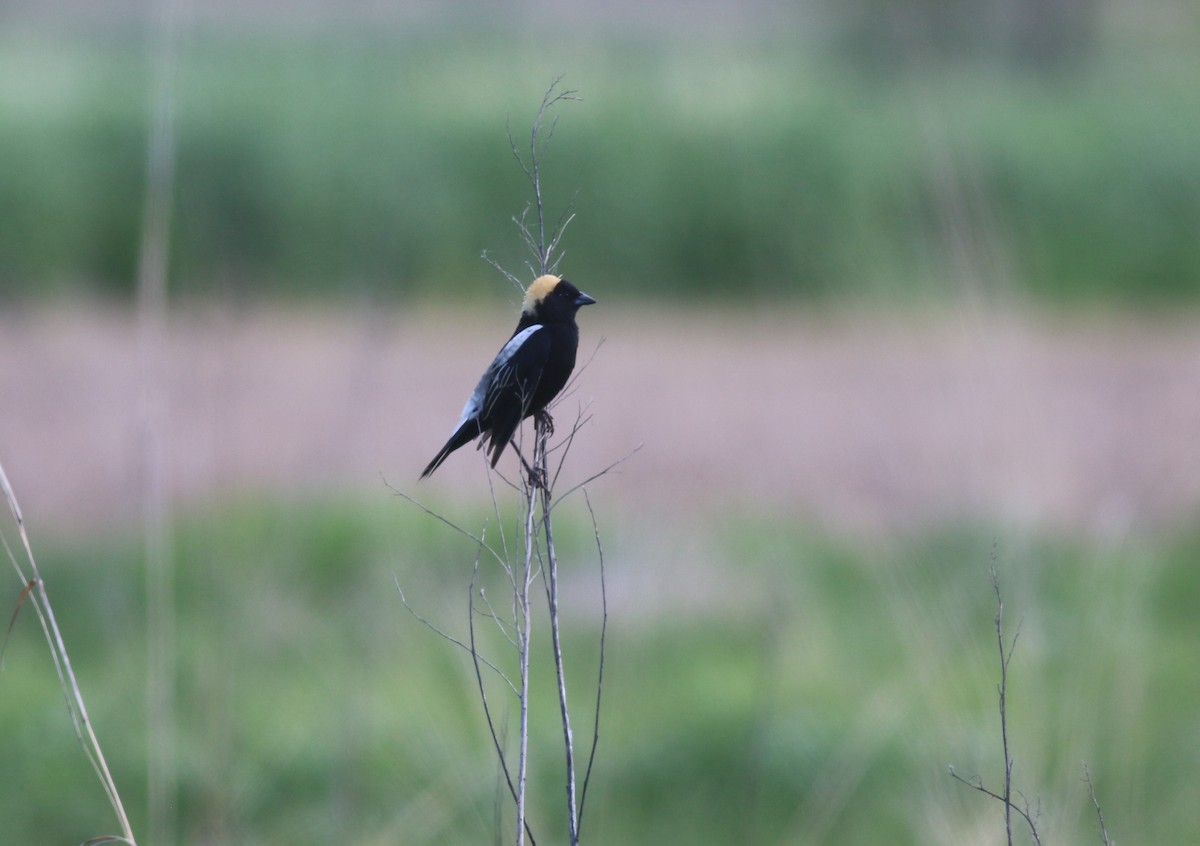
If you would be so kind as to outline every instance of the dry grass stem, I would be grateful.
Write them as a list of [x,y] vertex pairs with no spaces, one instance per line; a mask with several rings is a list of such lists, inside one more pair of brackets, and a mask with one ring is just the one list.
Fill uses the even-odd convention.
[[95,843],[125,843],[136,846],[136,842],[119,794],[95,733],[63,639],[53,612],[44,581],[37,566],[19,503],[3,468],[0,463],[0,485],[17,527],[29,573],[25,569],[6,538],[0,533],[8,557],[25,586],[22,596],[31,596],[34,608],[51,651],[52,658],[76,736],[101,784],[116,815],[122,832],[120,836],[108,835],[88,841]]
[[[1040,807],[1033,809],[1025,795],[1012,788],[1012,774],[1014,762],[1010,751],[1008,731],[1007,696],[1008,668],[1020,634],[1020,623],[1010,643],[1006,646],[1003,621],[1004,604],[993,551],[989,569],[991,582],[996,599],[996,611],[994,620],[1000,664],[1000,681],[998,685],[999,710],[1004,768],[1003,790],[999,794],[985,787],[981,776],[966,778],[958,774],[952,765],[948,771],[953,778],[977,791],[1000,801],[1004,808],[1006,840],[1008,846],[1013,846],[1012,812],[1015,811],[1025,820],[1034,843],[1041,846],[1041,841],[1036,822],[1040,817]],[[1020,797],[1021,801],[1019,805],[1013,801],[1014,794]]]
[[599,651],[592,733],[592,739],[579,798],[578,818],[581,829],[588,789],[590,782],[600,735],[599,731],[605,663],[608,613],[603,547],[596,517],[590,499],[585,489],[584,495],[592,525],[596,545],[600,579],[601,603],[602,613],[599,640]]
[[[543,571],[543,580],[546,591],[551,628],[551,634],[565,752],[568,833],[571,846],[579,844],[574,745],[561,643],[558,586],[558,561],[554,541],[551,517],[551,486],[547,480],[549,476],[547,444],[549,433],[545,417],[539,417],[535,426],[535,469],[543,483],[539,486],[541,494],[541,531],[545,547],[546,565]],[[568,445],[578,428],[574,427],[568,439]]]
[[1083,774],[1084,780],[1088,788],[1091,801],[1098,817],[1100,832],[1104,846],[1112,846],[1105,822],[1103,812],[1099,803],[1088,765],[1084,762],[1083,766]]
[[147,147],[147,166],[137,284],[137,313],[141,367],[141,450],[143,478],[142,494],[148,642],[146,695],[148,747],[147,795],[149,840],[163,846],[176,842],[177,778],[175,691],[176,661],[176,626],[174,558],[169,496],[167,385],[168,280],[176,150],[174,118],[176,47],[176,0],[159,0],[154,30],[152,116]]

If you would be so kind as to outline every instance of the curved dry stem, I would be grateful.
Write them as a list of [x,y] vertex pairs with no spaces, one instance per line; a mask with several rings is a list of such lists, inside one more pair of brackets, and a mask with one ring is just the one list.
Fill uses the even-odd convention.
[[969,787],[1004,804],[1006,811],[1016,811],[1026,822],[1034,843],[1040,846],[1041,842],[1037,827],[1037,820],[1040,816],[1040,811],[1034,811],[1030,809],[1028,800],[1017,790],[1017,794],[1021,796],[1025,806],[1019,805],[1003,795],[990,790],[983,784],[981,776],[976,775],[969,778],[961,776],[952,765],[947,769],[951,777]]
[[415,506],[426,514],[446,525],[456,532],[472,540],[489,553],[491,557],[503,566],[507,565],[507,560],[496,550],[486,543],[483,538],[460,526],[448,518],[428,507],[408,494],[392,486],[385,478],[382,483],[394,494]]
[[525,285],[522,280],[512,273],[499,262],[489,255],[488,251],[484,250],[481,254],[481,258],[499,272],[520,292],[524,292]]
[[570,488],[554,502],[553,507],[557,507],[562,501],[574,493],[585,488],[590,483],[605,476],[630,459],[642,449],[644,445],[640,444],[623,456]]
[[1083,771],[1083,777],[1089,791],[1089,795],[1098,817],[1100,830],[1104,846],[1112,846],[1105,822],[1103,813],[1099,802],[1096,793],[1088,765],[1085,761],[1082,765]]
[[[395,584],[402,604],[409,613],[420,623],[446,641],[470,654],[472,650],[472,646],[455,637],[420,614],[408,601],[400,585],[398,577],[394,577]],[[514,694],[518,693],[514,684],[499,666],[482,656],[476,654],[471,657],[480,661],[485,666],[490,669],[512,690]]]
[[596,694],[592,730],[592,740],[580,793],[578,812],[578,831],[582,828],[587,794],[599,741],[599,731],[605,663],[608,611],[603,548],[597,521],[590,499],[585,489],[584,496],[593,528],[599,566],[602,609],[601,629],[599,639],[599,658],[596,685]]
[[556,485],[576,437],[579,432],[591,419],[591,415],[586,413],[588,406],[581,404],[577,411],[575,420],[570,430],[559,443],[546,451],[548,456],[557,451],[562,451],[558,459],[553,476],[548,482],[552,490]]
[[[475,587],[477,583],[479,562],[477,557],[468,595],[469,645],[468,651],[471,657],[477,684],[477,688],[485,715],[486,721],[500,767],[511,795],[518,808],[518,825],[517,843],[521,845],[524,836],[528,836],[530,845],[536,846],[536,841],[524,817],[524,749],[522,753],[518,782],[514,784],[492,714],[480,665],[482,659],[476,645],[474,603]],[[527,667],[522,667],[522,693],[518,694],[523,700],[527,695]]]
[[116,786],[95,733],[63,639],[31,546],[20,506],[2,465],[0,463],[0,486],[14,519],[31,576],[27,574],[5,537],[3,546],[11,562],[33,600],[33,605],[51,652],[53,662],[77,739],[97,776],[116,815],[122,833],[119,839],[136,846],[136,842]]

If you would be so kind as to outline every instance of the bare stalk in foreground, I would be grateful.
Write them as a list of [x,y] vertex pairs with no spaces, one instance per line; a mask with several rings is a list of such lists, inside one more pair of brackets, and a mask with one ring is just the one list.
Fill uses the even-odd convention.
[[6,537],[0,532],[0,540],[10,561],[25,586],[20,601],[30,598],[48,644],[76,735],[103,788],[116,815],[122,833],[118,836],[110,835],[94,838],[85,844],[122,843],[137,846],[124,808],[93,728],[45,587],[45,583],[37,566],[19,505],[2,465],[0,465],[0,485],[16,524],[29,572],[27,573]]

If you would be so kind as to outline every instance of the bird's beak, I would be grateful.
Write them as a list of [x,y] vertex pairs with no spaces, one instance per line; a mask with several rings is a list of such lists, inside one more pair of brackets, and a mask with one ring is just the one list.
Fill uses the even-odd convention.
[[597,301],[593,298],[585,293],[580,292],[574,301],[574,305],[578,308],[590,304],[595,304]]

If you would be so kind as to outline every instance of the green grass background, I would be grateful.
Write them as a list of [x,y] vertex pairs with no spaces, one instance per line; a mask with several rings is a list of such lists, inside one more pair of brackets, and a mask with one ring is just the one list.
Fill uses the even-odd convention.
[[[1009,714],[1016,786],[1041,807],[1044,843],[1098,843],[1080,762],[1090,766],[1111,832],[1121,842],[1185,843],[1194,831],[1197,718],[1197,538],[1095,544],[953,528],[875,544],[841,541],[746,514],[725,514],[699,539],[680,526],[647,539],[599,505],[612,602],[599,757],[587,806],[587,843],[996,843],[1004,830],[999,805],[951,781],[947,765],[999,787],[1002,775],[996,707],[997,659],[988,566],[993,557],[1002,582],[1008,633],[1021,632],[1010,669]],[[282,504],[234,503],[183,519],[177,533],[181,843],[491,843],[496,829],[497,777],[467,658],[403,609],[396,582],[419,613],[462,638],[474,545],[399,499]],[[138,832],[144,829],[145,718],[143,576],[136,542],[62,545],[37,537],[43,572],[102,742]],[[76,843],[106,831],[111,812],[74,739],[34,617],[25,608],[9,640],[0,699],[0,755],[20,781],[0,794],[7,843]],[[598,561],[582,501],[559,513],[576,741],[588,742],[596,664]],[[561,841],[561,748],[544,620],[534,654],[532,817],[541,842]],[[483,578],[495,600],[503,586],[484,562]],[[482,526],[485,512],[451,512],[469,526]],[[493,705],[514,718],[513,703],[494,688]],[[646,581],[645,569],[677,575]]]
[[[547,39],[474,35],[470,29],[440,36],[336,30],[319,36],[259,32],[243,39],[200,28],[179,39],[174,106],[178,153],[171,275],[174,296],[438,297],[480,290],[491,272],[478,258],[483,248],[515,268],[525,259],[510,222],[529,194],[507,149],[507,124],[523,144],[540,94],[558,73],[586,99],[560,110],[565,120],[547,161],[548,201],[554,217],[573,199],[577,213],[563,268],[631,297],[866,299],[900,303],[952,296],[971,283],[1042,302],[1161,306],[1200,297],[1200,84],[1194,51],[1166,44],[1152,60],[1116,53],[1049,75],[985,63],[909,63],[881,69],[798,47],[794,39]],[[9,295],[129,295],[135,277],[150,106],[150,49],[134,34],[83,37],[14,30],[0,37],[0,197],[0,281]]]

